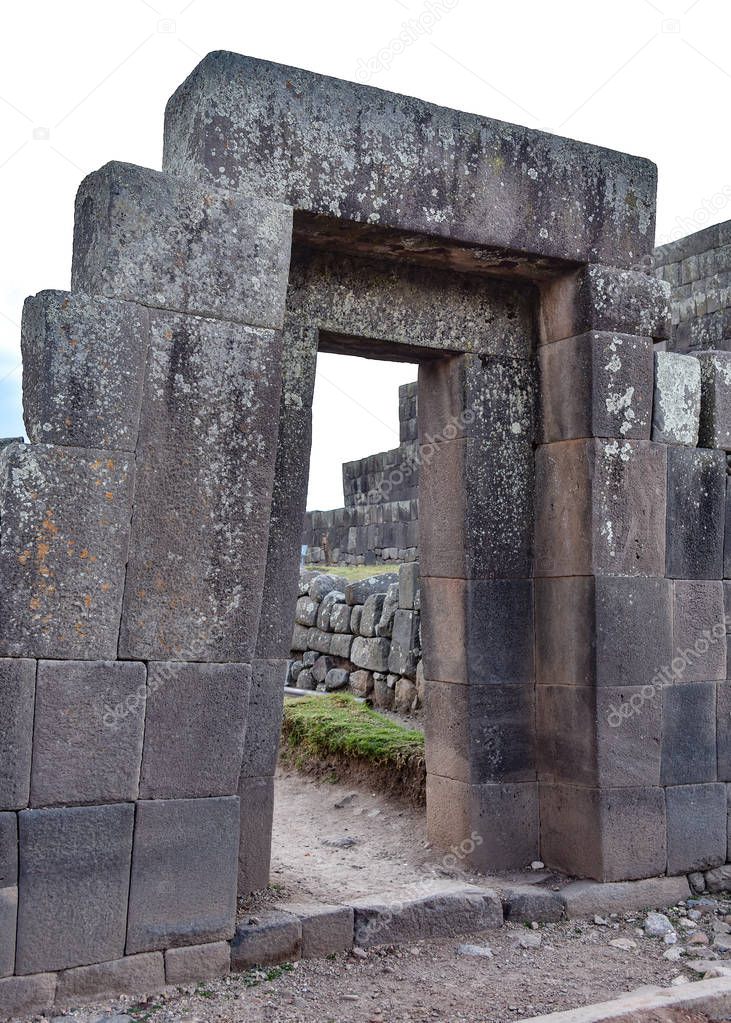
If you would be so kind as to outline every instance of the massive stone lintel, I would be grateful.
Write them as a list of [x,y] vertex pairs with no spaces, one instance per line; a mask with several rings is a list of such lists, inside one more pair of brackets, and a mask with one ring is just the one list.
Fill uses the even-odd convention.
[[656,168],[648,161],[483,117],[435,106],[424,101],[222,51],[209,54],[174,94],[167,106],[164,165],[167,170],[282,201],[296,208],[343,219],[393,227],[400,230],[440,236],[495,249],[542,254],[568,260],[630,265],[653,251]]
[[122,595],[129,540],[133,479],[131,456],[120,452],[40,445],[11,445],[0,453],[0,518],[2,522],[0,549],[0,656],[76,659],[114,659],[117,655]]

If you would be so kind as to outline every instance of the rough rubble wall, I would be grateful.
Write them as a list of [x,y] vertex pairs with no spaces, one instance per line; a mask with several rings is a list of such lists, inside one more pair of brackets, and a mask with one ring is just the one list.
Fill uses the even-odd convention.
[[399,407],[400,447],[342,464],[344,507],[325,511],[311,511],[306,514],[302,542],[307,548],[306,559],[307,563],[352,564],[373,564],[379,561],[418,561],[418,492],[419,464],[417,434],[417,382],[399,386]]
[[667,346],[670,351],[685,352],[706,349],[731,350],[731,222],[724,222],[655,249],[655,263],[657,275],[671,285],[672,336]]

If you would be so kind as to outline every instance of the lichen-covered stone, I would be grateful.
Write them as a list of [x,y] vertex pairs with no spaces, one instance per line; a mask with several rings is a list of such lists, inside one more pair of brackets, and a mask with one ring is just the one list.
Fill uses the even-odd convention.
[[652,432],[652,440],[659,443],[696,446],[698,441],[701,400],[701,375],[698,360],[692,357],[672,352],[656,352],[654,356],[655,375]]
[[231,320],[256,326],[278,327],[282,324],[289,260],[292,211],[270,198],[252,199],[131,164],[111,162],[85,178],[77,193],[72,270],[72,290],[142,303],[148,306]]
[[240,775],[242,779],[273,775],[276,767],[283,710],[282,686],[286,673],[287,662],[282,659],[257,659],[252,663],[251,690],[249,701],[243,759],[241,764]]
[[81,661],[40,661],[38,667],[35,711],[33,760],[30,803],[35,807],[68,804],[101,803],[136,800],[138,794],[147,691],[145,665],[140,663]]
[[[250,194],[272,196],[300,209],[431,236],[446,236],[487,247],[540,253],[576,260],[601,260],[614,265],[630,265],[653,251],[656,168],[646,161],[471,114],[438,107],[423,101],[231,53],[217,52],[209,54],[170,99],[166,113],[164,167],[176,173],[200,177]],[[479,256],[489,266],[490,252]],[[556,199],[571,194],[571,203]]]
[[0,454],[0,518],[2,522],[0,553],[0,654],[7,656],[80,659],[112,659],[116,657],[131,515],[133,472],[130,456],[124,453],[46,445],[11,445]]
[[27,299],[24,306],[22,329],[24,418],[30,440],[35,443],[51,443],[75,447],[134,451],[137,441],[142,400],[142,387],[148,339],[147,311],[139,305],[96,298],[84,294],[48,290]]
[[731,452],[731,352],[710,351],[697,353],[695,357],[699,360],[701,371],[701,402],[699,444],[706,448],[717,448]]

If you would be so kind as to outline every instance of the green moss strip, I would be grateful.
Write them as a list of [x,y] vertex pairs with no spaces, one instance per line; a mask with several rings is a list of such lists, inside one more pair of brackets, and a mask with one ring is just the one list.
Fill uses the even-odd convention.
[[374,711],[348,694],[335,694],[325,697],[285,698],[283,730],[283,743],[286,761],[297,766],[312,767],[316,763],[333,766],[339,775],[343,770],[355,781],[360,774],[365,785],[380,780],[384,789],[402,794],[417,802],[422,802],[425,778],[424,735],[420,732],[406,728]]

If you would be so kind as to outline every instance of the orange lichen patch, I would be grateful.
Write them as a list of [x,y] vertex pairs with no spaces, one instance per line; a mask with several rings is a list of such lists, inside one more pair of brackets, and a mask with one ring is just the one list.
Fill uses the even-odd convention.
[[87,609],[91,608],[92,604],[92,599],[90,594],[85,594],[83,600],[84,600],[84,604]]
[[107,469],[112,470],[114,469],[114,464],[115,466],[114,460],[110,458],[110,459],[107,460]]
[[36,560],[41,566],[50,552],[50,544],[44,541],[38,541],[36,545]]
[[64,421],[65,426],[69,429],[72,427],[73,423],[71,417],[66,417]]
[[42,528],[47,532],[54,536],[59,533],[58,527],[52,519],[53,511],[52,509],[48,509],[42,523]]
[[109,582],[105,582],[100,585],[101,590],[105,593],[110,591],[111,589],[111,583]]
[[172,330],[170,328],[166,328],[163,335],[165,339],[166,340],[170,341],[172,340],[174,335],[173,334]]
[[136,596],[141,599],[145,598],[146,594],[146,590],[142,589],[144,590],[140,590],[136,591]]
[[86,629],[84,623],[80,622],[76,622],[74,627],[75,631],[79,636],[84,637],[86,634]]
[[36,611],[40,609],[41,605],[41,601],[39,597],[33,597],[29,602],[29,606],[31,610]]
[[18,562],[22,565],[28,564],[27,563],[31,557],[31,553],[30,549],[26,549],[18,558]]
[[163,592],[166,588],[166,581],[162,576],[158,576],[154,577],[153,586],[156,592]]
[[114,493],[110,491],[106,491],[104,495],[105,499],[109,502],[113,501],[114,499]]
[[83,548],[79,553],[79,558],[83,560],[90,558],[89,557],[89,551],[87,548]]

